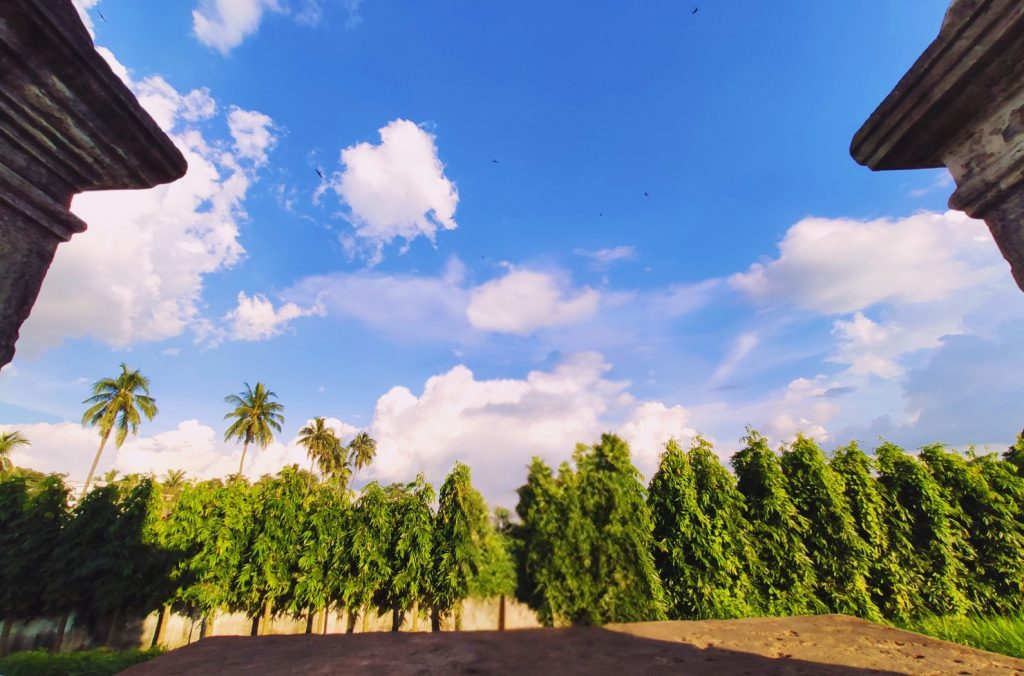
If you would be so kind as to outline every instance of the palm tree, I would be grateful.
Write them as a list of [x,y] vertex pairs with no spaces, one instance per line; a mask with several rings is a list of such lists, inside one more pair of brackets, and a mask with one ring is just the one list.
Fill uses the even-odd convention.
[[325,476],[343,477],[348,474],[348,464],[345,450],[340,440],[332,429],[326,426],[325,417],[316,417],[299,431],[298,444],[306,449],[307,453],[311,460],[311,472],[313,463],[319,466]]
[[115,378],[107,378],[96,381],[92,386],[93,396],[82,402],[90,405],[82,417],[82,425],[98,426],[101,439],[100,445],[84,484],[82,494],[86,493],[111,432],[116,426],[115,446],[120,449],[129,432],[136,434],[140,420],[140,411],[150,421],[157,413],[157,407],[154,399],[149,396],[149,380],[138,371],[130,370],[125,363],[121,363],[121,374]]
[[10,456],[16,446],[27,446],[31,443],[18,431],[0,433],[0,472],[5,472],[14,466]]
[[375,456],[377,448],[377,442],[365,432],[359,432],[350,443],[348,447],[350,454],[350,461],[352,465],[357,471],[370,464],[373,460]]
[[184,484],[186,473],[184,470],[168,470],[165,475],[165,479],[163,483],[164,487],[169,490],[175,490],[181,488]]
[[246,453],[250,444],[255,443],[264,449],[274,438],[272,431],[281,432],[281,425],[284,421],[283,405],[273,400],[278,396],[258,382],[254,388],[245,383],[246,390],[236,395],[230,395],[224,400],[235,408],[223,417],[235,420],[224,434],[225,442],[234,439],[243,441],[243,448],[238,475],[242,475]]

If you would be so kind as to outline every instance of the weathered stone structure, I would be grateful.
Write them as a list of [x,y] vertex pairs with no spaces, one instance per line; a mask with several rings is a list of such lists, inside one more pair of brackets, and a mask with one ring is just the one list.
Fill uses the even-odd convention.
[[182,155],[139,104],[135,97],[98,53],[70,0],[4,0],[0,7],[0,368],[12,359],[20,326],[29,314],[59,243],[86,229],[86,224],[67,210],[73,194],[89,190],[147,188],[182,177],[188,167]]
[[1020,0],[954,0],[947,12],[938,35],[854,137],[850,151],[855,160],[875,170],[935,168],[947,167],[958,185],[949,202],[950,207],[986,221],[1019,286],[1024,291],[1024,3]]

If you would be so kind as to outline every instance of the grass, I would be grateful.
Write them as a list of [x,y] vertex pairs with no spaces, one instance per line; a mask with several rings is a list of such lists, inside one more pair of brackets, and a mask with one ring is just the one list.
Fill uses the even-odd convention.
[[21,651],[0,659],[0,675],[7,676],[106,676],[115,674],[133,665],[153,658],[160,654],[159,649],[115,651],[107,649],[90,650],[55,654],[44,650]]
[[1024,616],[1018,617],[929,617],[907,625],[906,629],[945,640],[997,653],[1024,659]]

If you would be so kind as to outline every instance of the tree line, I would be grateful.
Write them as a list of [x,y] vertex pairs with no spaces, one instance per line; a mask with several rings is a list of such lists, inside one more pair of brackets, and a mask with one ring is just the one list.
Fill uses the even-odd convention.
[[687,451],[671,441],[646,488],[623,440],[606,434],[596,446],[582,446],[555,472],[537,457],[529,467],[526,484],[519,489],[518,522],[510,530],[517,553],[517,592],[546,624],[596,624],[645,620],[733,618],[746,616],[839,613],[902,624],[929,615],[1016,614],[1024,610],[1024,434],[1003,456],[956,453],[932,444],[913,455],[890,443],[882,443],[870,457],[855,442],[827,456],[812,439],[800,435],[776,454],[763,436],[749,428],[728,470],[720,463],[709,442],[698,436]]
[[168,613],[174,610],[200,621],[204,635],[222,612],[243,612],[251,619],[254,636],[274,617],[306,618],[306,632],[325,631],[327,613],[346,611],[350,633],[362,616],[364,632],[370,611],[392,616],[392,631],[426,617],[436,631],[448,615],[459,625],[462,601],[472,595],[486,598],[515,593],[514,566],[509,540],[472,483],[468,466],[457,463],[437,493],[421,475],[411,482],[382,485],[372,481],[357,495],[338,477],[322,479],[294,465],[252,483],[236,475],[226,480],[180,482],[180,474],[163,483],[134,474],[93,489],[71,508],[69,490],[59,475],[9,474],[0,479],[0,615],[5,621],[2,643],[6,645],[12,622],[43,616],[60,618],[54,648],[59,650],[70,614],[100,642],[110,644],[128,618],[159,612],[152,644],[160,644]]

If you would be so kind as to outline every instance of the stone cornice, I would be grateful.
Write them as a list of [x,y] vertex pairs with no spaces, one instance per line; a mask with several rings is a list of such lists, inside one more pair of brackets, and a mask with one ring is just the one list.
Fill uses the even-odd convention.
[[950,7],[939,34],[855,135],[849,151],[855,160],[875,170],[936,168],[944,166],[947,146],[953,144],[974,119],[985,114],[994,99],[993,88],[1012,86],[1024,77],[1024,4],[1021,0],[956,0]]
[[[64,0],[5,0],[0,11],[0,145],[1,181],[15,188],[18,200],[5,199],[17,207],[36,203],[28,210],[45,213],[67,207],[71,194],[89,190],[147,188],[179,178],[188,169],[184,158],[95,49],[71,3]],[[49,218],[46,226],[65,239],[85,226],[68,212],[61,218]],[[50,205],[37,202],[49,196]]]

